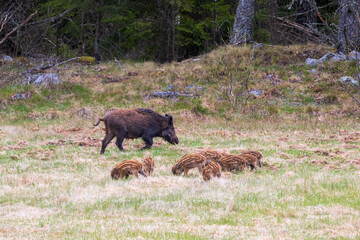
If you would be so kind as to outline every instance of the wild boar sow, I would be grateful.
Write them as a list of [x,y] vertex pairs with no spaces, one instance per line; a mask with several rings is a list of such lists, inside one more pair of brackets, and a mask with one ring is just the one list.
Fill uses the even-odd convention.
[[175,133],[175,129],[173,125],[173,116],[166,114],[163,116],[149,109],[141,108],[135,109],[122,109],[114,111],[98,121],[95,125],[96,126],[102,121],[104,122],[106,130],[106,134],[103,140],[100,154],[104,153],[106,147],[115,136],[116,138],[116,144],[120,151],[124,151],[122,144],[125,138],[129,139],[142,138],[146,144],[142,149],[150,148],[152,146],[154,137],[161,137],[172,144],[178,144],[179,141]]

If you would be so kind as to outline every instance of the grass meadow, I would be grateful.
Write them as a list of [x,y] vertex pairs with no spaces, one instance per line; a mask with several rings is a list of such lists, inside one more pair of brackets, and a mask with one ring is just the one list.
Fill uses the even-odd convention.
[[[245,77],[245,72],[237,70],[235,63],[252,53],[250,48],[225,48],[200,57],[199,61],[189,61],[161,65],[153,63],[123,63],[120,67],[112,63],[93,66],[71,65],[58,69],[64,82],[60,87],[40,88],[15,83],[22,71],[13,66],[3,66],[2,77],[12,80],[0,86],[0,239],[360,239],[360,136],[359,113],[351,98],[343,92],[336,79],[344,73],[351,74],[351,66],[324,65],[319,67],[316,74],[310,72],[311,68],[303,64],[305,55],[314,53],[320,55],[328,48],[309,46],[295,47],[271,47],[255,52],[254,62],[249,65],[251,89],[263,89],[263,97],[249,99],[246,107],[236,108],[224,89],[229,78]],[[124,141],[125,152],[120,152],[113,142],[109,144],[104,155],[99,154],[104,131],[102,122],[97,128],[92,125],[108,110],[115,107],[122,108],[148,107],[162,114],[169,113],[173,115],[176,132],[181,144],[171,145],[156,137],[152,149],[139,151],[144,144],[141,139]],[[215,149],[235,153],[247,149],[260,151],[264,155],[262,168],[258,172],[248,170],[238,173],[223,173],[222,178],[204,182],[197,169],[193,169],[188,177],[172,175],[171,167],[182,156],[200,149]],[[136,159],[140,161],[148,155],[155,159],[154,177],[131,177],[126,180],[111,180],[110,170],[122,160]],[[150,92],[167,89],[173,83],[175,91],[182,91],[190,84],[204,87],[206,91],[195,89],[196,98],[163,99],[147,97]],[[31,96],[25,100],[15,100],[11,97],[20,92]]]
[[[320,123],[312,119],[303,119],[302,123],[284,119],[246,120],[227,122],[210,118],[198,119],[191,114],[176,118],[177,135],[181,141],[179,145],[173,146],[158,138],[151,150],[139,151],[143,143],[139,140],[124,140],[125,152],[119,152],[114,143],[110,144],[104,155],[99,156],[100,142],[104,134],[101,128],[92,126],[92,122],[79,119],[69,122],[57,122],[38,125],[33,123],[16,126],[1,125],[0,236],[5,239],[134,239],[244,239],[248,238],[271,239],[327,239],[332,238],[355,239],[360,237],[360,159],[359,146],[360,128],[353,122],[324,121]],[[222,178],[204,182],[196,169],[192,170],[190,177],[172,176],[171,167],[179,157],[194,150],[207,148],[224,150],[235,153],[243,149],[259,149],[264,155],[264,167],[257,172],[246,171],[235,174],[224,173]],[[154,177],[131,177],[127,180],[112,181],[109,173],[116,163],[129,159],[140,159],[151,155],[156,163]]]

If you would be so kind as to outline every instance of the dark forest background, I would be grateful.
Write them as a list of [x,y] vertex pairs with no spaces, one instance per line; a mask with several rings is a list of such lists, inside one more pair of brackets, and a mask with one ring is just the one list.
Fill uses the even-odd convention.
[[[21,56],[38,58],[52,56],[63,58],[88,55],[104,60],[117,58],[139,60],[151,60],[159,62],[178,61],[210,51],[220,45],[228,44],[231,36],[238,0],[139,0],[133,1],[103,0],[15,0],[1,2],[0,8],[0,53],[15,56]],[[309,42],[326,43],[336,47],[336,36],[339,14],[339,1],[327,0],[278,0],[257,0],[255,4],[254,35],[254,42],[273,44],[292,44]]]

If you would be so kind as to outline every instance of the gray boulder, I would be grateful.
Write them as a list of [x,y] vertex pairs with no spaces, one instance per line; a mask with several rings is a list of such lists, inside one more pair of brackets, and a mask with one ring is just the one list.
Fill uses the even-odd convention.
[[59,75],[54,73],[44,73],[40,74],[36,74],[28,76],[27,82],[36,85],[56,85],[61,83],[61,80]]
[[322,63],[323,62],[329,60],[333,62],[344,61],[347,59],[346,55],[339,53],[340,54],[330,52],[330,53],[325,54],[325,55],[318,60],[318,61]]
[[358,85],[357,86],[359,85],[359,81],[358,81],[353,78],[349,76],[343,76],[345,77],[341,77],[340,80],[341,82],[346,83],[350,83],[354,85]]
[[3,58],[3,60],[9,62],[13,62],[13,59],[9,56],[5,55]]
[[305,63],[307,64],[305,65],[313,66],[317,66],[319,62],[317,59],[307,58]]
[[260,96],[262,94],[262,90],[255,90],[248,92],[252,95],[256,96]]
[[348,55],[349,60],[354,61],[360,61],[360,52],[358,52],[354,50],[355,51],[351,51]]
[[18,93],[11,97],[12,100],[23,100],[27,99],[27,97],[25,93]]
[[168,91],[162,91],[158,92],[154,92],[150,97],[154,97],[165,98],[175,99],[180,96],[187,97],[195,97],[195,95],[187,92],[187,91],[180,92]]

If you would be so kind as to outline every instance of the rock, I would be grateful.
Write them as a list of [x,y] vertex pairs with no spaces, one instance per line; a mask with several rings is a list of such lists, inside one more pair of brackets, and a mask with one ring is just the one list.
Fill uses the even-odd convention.
[[9,56],[5,55],[3,58],[4,61],[9,62],[13,62],[13,59]]
[[262,94],[262,90],[255,90],[248,92],[252,95],[256,96],[260,96]]
[[347,59],[346,55],[339,53],[340,54],[330,52],[330,53],[325,54],[325,55],[318,60],[318,61],[322,63],[323,62],[329,60],[333,62],[344,61]]
[[191,61],[195,62],[201,60],[199,59],[194,59]]
[[167,86],[167,88],[170,92],[174,87],[174,84],[170,84],[172,85]]
[[328,53],[326,54],[317,61],[322,62],[323,62],[328,60],[334,56],[336,54],[334,53]]
[[198,91],[205,91],[205,88],[200,86],[196,88]]
[[27,82],[36,85],[56,85],[61,83],[61,80],[59,75],[58,74],[50,73],[44,73],[42,74],[37,74],[28,76]]
[[180,95],[176,92],[170,91],[161,91],[159,92],[154,92],[152,95],[156,97],[165,98],[175,98]]
[[12,100],[23,100],[27,99],[27,95],[24,93],[18,93],[11,97]]
[[155,93],[151,94],[151,98],[152,97],[169,98],[174,99],[180,96],[189,97],[195,97],[195,95],[187,92],[186,91],[182,92],[166,91],[161,91],[159,92],[153,92]]
[[345,61],[347,58],[345,55],[341,54],[335,54],[331,59],[330,57],[330,61],[333,62]]
[[317,70],[315,69],[311,69],[311,73],[314,74],[318,73],[317,72]]
[[355,85],[359,85],[359,82],[357,81],[353,78],[349,76],[343,76],[345,77],[341,77],[340,80],[341,82],[354,84]]
[[360,52],[358,52],[354,50],[355,51],[352,51],[348,54],[349,60],[354,61],[358,60],[359,62],[360,60]]
[[186,87],[184,88],[189,89],[190,89],[196,86],[193,85],[195,84],[191,84],[189,85]]
[[317,66],[319,62],[317,59],[307,58],[305,64],[311,66]]

